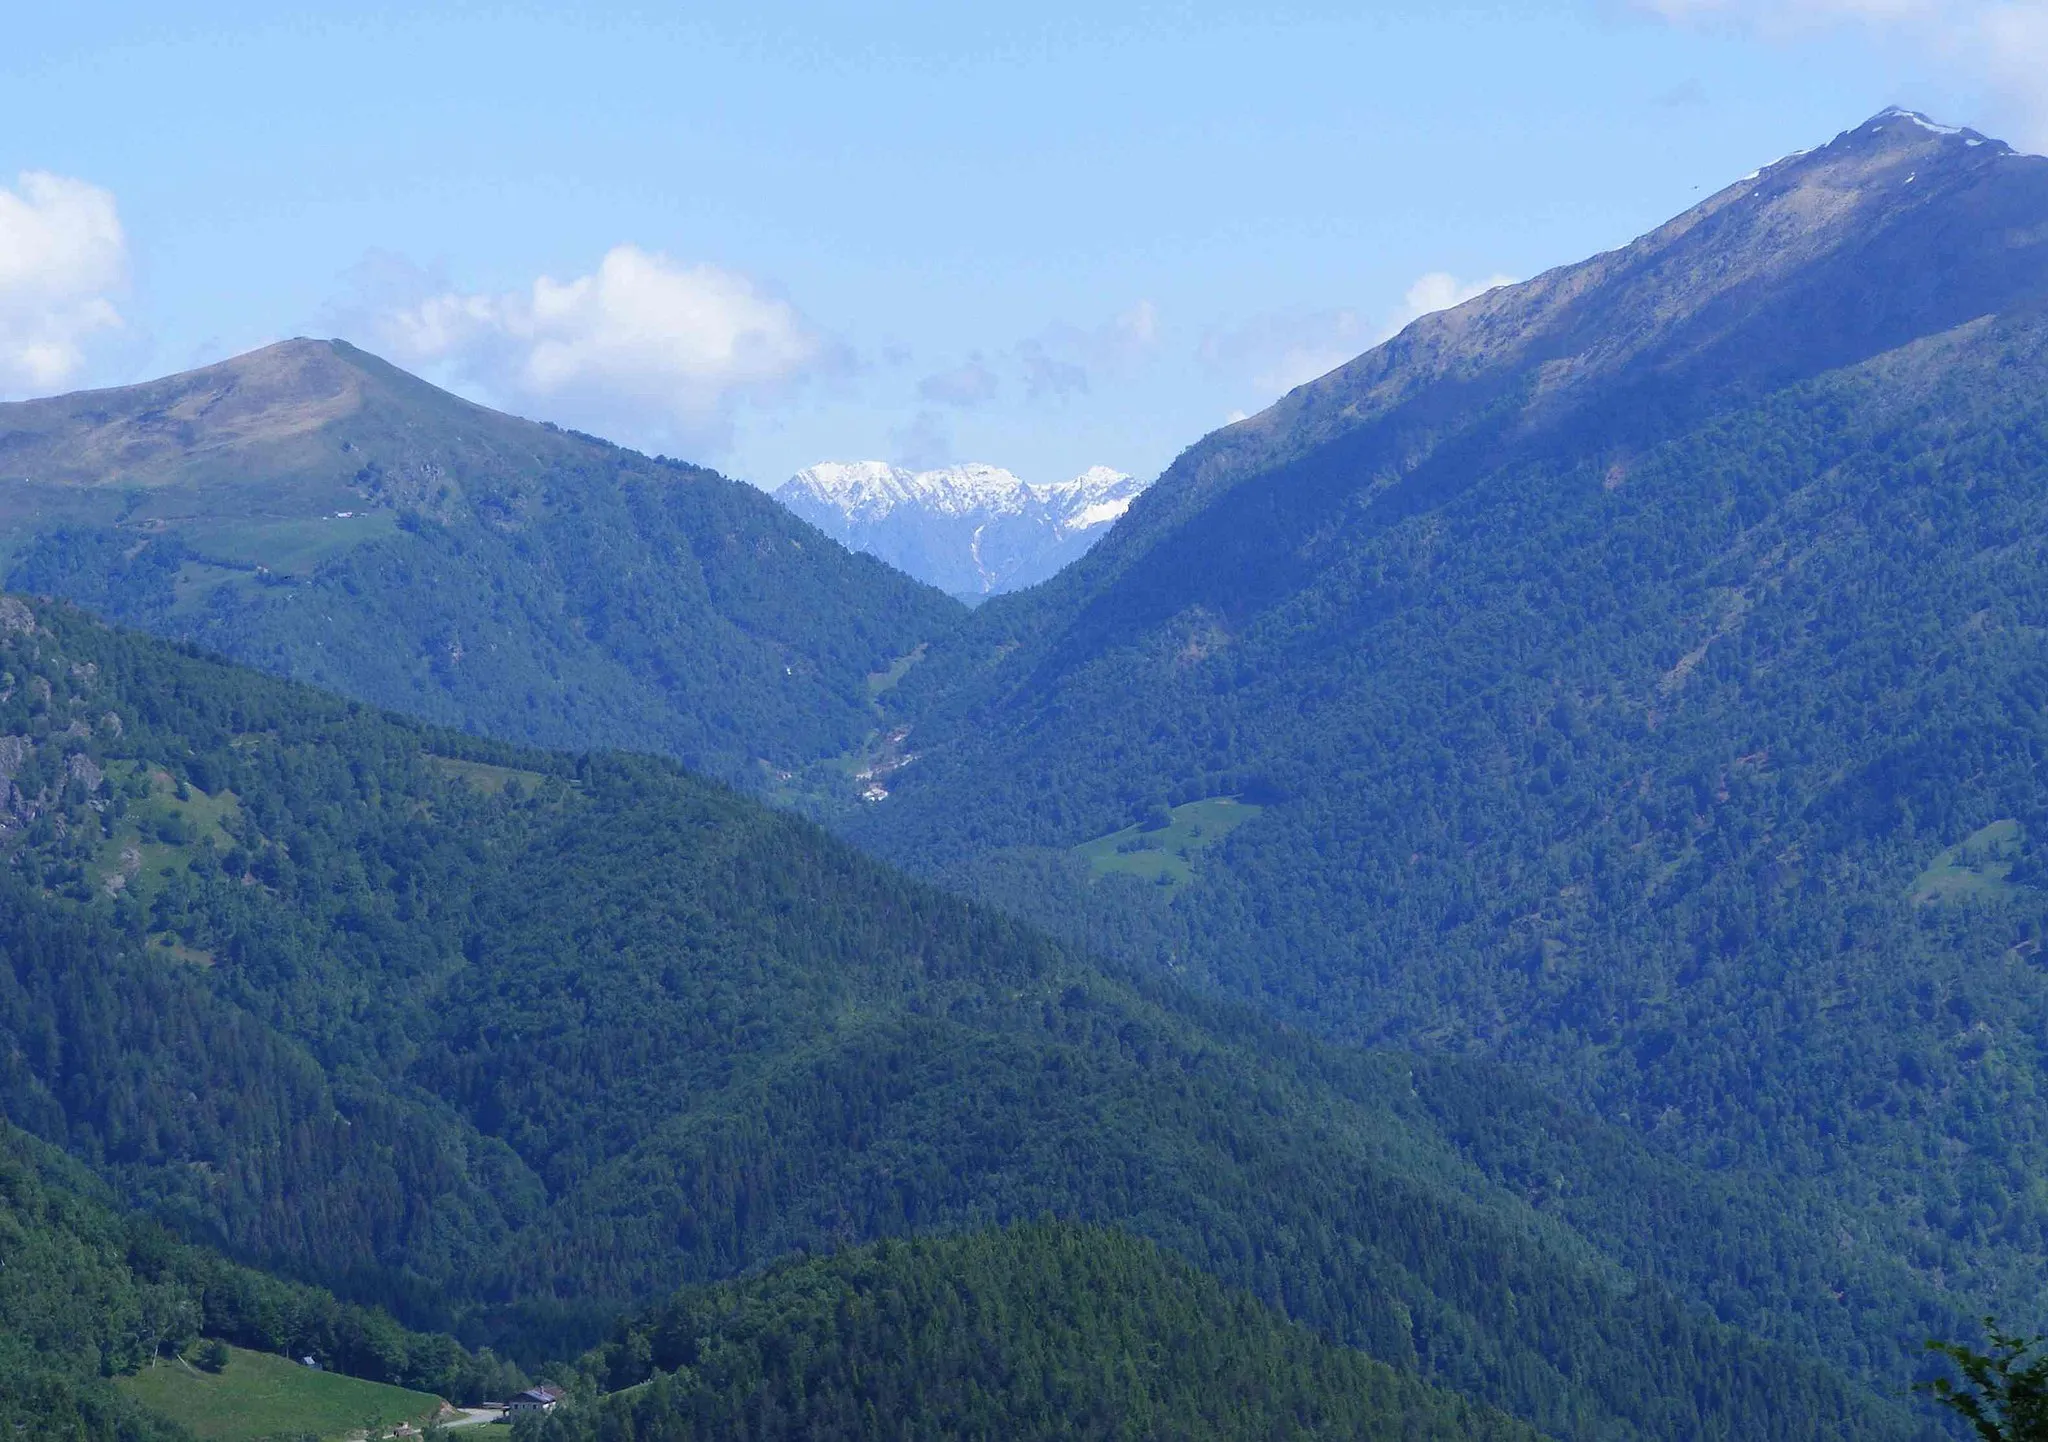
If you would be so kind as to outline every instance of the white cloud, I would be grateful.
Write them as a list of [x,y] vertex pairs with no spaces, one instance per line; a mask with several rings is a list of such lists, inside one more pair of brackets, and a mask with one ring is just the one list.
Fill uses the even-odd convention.
[[13,190],[0,185],[0,392],[51,390],[74,378],[85,364],[88,346],[97,335],[120,329],[123,321],[114,299],[126,281],[127,247],[112,194],[80,180],[33,171],[21,173]]
[[1156,305],[1148,299],[1139,302],[1113,319],[1106,332],[1107,347],[1116,355],[1126,357],[1148,350],[1158,343],[1160,324]]
[[1848,27],[1890,44],[1921,66],[1981,91],[1991,114],[1964,118],[1985,129],[2010,132],[2001,136],[2023,147],[2048,148],[2048,4],[2040,0],[1629,0],[1635,9],[1673,24],[1730,30],[1780,42],[1816,39]]
[[1391,337],[1422,315],[1457,305],[1497,286],[1514,283],[1511,277],[1496,275],[1477,282],[1462,281],[1446,272],[1425,273],[1408,287],[1398,308],[1377,322],[1355,309],[1344,308],[1264,315],[1233,331],[1212,333],[1204,339],[1197,355],[1212,368],[1244,371],[1255,390],[1268,395],[1281,394],[1327,373]]
[[686,265],[628,244],[608,251],[594,273],[563,282],[543,275],[526,291],[495,295],[443,291],[385,311],[377,320],[378,341],[405,363],[444,367],[506,403],[538,409],[576,424],[617,430],[629,437],[658,436],[693,445],[717,444],[726,439],[735,402],[765,399],[835,361],[835,353],[788,302],[764,292],[747,277],[707,264]]
[[1462,281],[1448,272],[1427,272],[1411,284],[1404,295],[1402,307],[1388,323],[1383,335],[1389,337],[1424,315],[1454,307],[1496,288],[1517,283],[1515,278],[1498,273],[1478,281]]

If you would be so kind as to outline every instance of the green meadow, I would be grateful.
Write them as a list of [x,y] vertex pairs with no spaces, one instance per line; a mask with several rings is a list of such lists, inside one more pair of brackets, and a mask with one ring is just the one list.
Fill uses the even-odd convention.
[[231,1347],[229,1364],[218,1374],[202,1371],[181,1360],[164,1361],[119,1381],[118,1385],[144,1407],[180,1423],[206,1442],[250,1442],[270,1438],[341,1438],[431,1418],[441,1409],[441,1399],[422,1393],[301,1366],[283,1357]]
[[1074,847],[1072,852],[1087,862],[1096,875],[1122,874],[1167,887],[1182,885],[1193,878],[1196,858],[1260,812],[1263,808],[1228,795],[1197,800],[1169,809],[1167,826],[1146,830],[1142,822]]
[[1980,829],[1955,846],[1943,850],[1915,880],[1910,893],[1914,902],[1925,903],[1971,899],[1997,899],[2013,894],[2008,878],[2025,838],[2020,822],[2009,818],[1995,821]]

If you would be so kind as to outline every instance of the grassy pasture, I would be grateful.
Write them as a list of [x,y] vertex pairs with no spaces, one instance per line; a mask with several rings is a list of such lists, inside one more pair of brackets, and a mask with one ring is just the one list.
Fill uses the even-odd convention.
[[148,900],[161,886],[164,874],[186,868],[203,849],[225,851],[234,844],[223,824],[237,814],[239,801],[230,790],[210,794],[188,785],[180,798],[176,781],[167,772],[131,761],[114,761],[105,768],[109,790],[123,798],[124,812],[116,821],[86,872],[97,891],[119,890]]
[[1960,843],[1940,852],[1915,880],[1909,892],[1913,901],[1921,904],[1968,899],[1990,899],[2010,894],[2014,889],[2007,880],[2025,836],[2018,820],[2000,819],[1980,829]]
[[254,1442],[261,1438],[315,1436],[325,1439],[362,1435],[368,1428],[388,1429],[401,1422],[418,1422],[438,1413],[442,1400],[427,1394],[302,1367],[282,1357],[232,1347],[230,1363],[220,1374],[208,1374],[179,1361],[164,1362],[119,1380],[118,1385],[142,1405],[185,1426],[205,1442]]
[[528,794],[547,780],[543,773],[442,756],[431,756],[430,760],[433,766],[452,778],[462,780],[480,792],[492,795],[502,793],[507,784],[516,780]]
[[1201,799],[1171,808],[1169,826],[1148,832],[1136,824],[1074,847],[1073,853],[1088,863],[1095,875],[1125,874],[1166,887],[1182,886],[1194,877],[1196,856],[1219,842],[1240,825],[1256,816],[1263,808],[1234,797],[1224,796]]
[[306,516],[221,521],[189,525],[182,532],[192,549],[206,556],[238,564],[263,566],[280,574],[303,574],[322,561],[362,543],[397,534],[397,513],[387,508],[369,508],[365,502],[355,503],[364,507],[348,515]]
[[397,534],[396,515],[385,508],[340,515],[190,522],[173,528],[196,553],[180,567],[174,581],[174,610],[184,615],[204,606],[223,584],[244,592],[259,587],[264,581],[255,568],[262,567],[277,578],[309,576],[319,564],[364,543]]
[[921,642],[911,651],[895,658],[887,668],[881,671],[870,673],[867,678],[867,687],[870,697],[878,697],[894,689],[915,665],[922,661],[928,652],[929,642]]

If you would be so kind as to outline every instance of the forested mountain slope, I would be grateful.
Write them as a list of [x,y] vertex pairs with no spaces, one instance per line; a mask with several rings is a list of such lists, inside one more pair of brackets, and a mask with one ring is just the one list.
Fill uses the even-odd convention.
[[1678,1158],[1815,1184],[1935,1288],[1963,1288],[2037,1321],[2048,1248],[2043,861],[2048,817],[2048,161],[1893,113],[1740,183],[1631,246],[1441,314],[1186,454],[1087,558],[1044,588],[989,603],[893,693],[915,759],[850,826],[867,843],[1100,946],[1197,976],[1339,1037],[1507,1059]]
[[339,1303],[324,1291],[262,1275],[180,1242],[153,1221],[122,1214],[104,1186],[62,1155],[0,1121],[0,1426],[11,1435],[99,1442],[181,1439],[187,1434],[123,1397],[109,1380],[151,1365],[177,1365],[177,1353],[201,1337],[315,1361],[353,1376],[405,1384],[464,1402],[509,1394],[525,1380],[505,1363],[467,1353],[450,1338],[409,1333],[380,1312]]
[[665,752],[744,785],[862,745],[872,725],[866,678],[950,623],[958,603],[828,539],[751,486],[466,403],[343,343],[297,340],[146,385],[0,405],[0,572],[13,589],[62,595],[128,623],[201,643],[253,665],[484,734],[562,746],[618,745]]
[[1912,1278],[1812,1194],[1747,1176],[1692,1173],[1489,1072],[1330,1049],[1156,981],[1108,974],[1023,927],[907,880],[818,832],[653,760],[528,752],[432,729],[108,628],[69,607],[0,601],[0,751],[7,773],[0,925],[0,1107],[14,1123],[68,1151],[186,1236],[538,1359],[581,1345],[627,1303],[743,1272],[794,1251],[1042,1215],[1124,1227],[1332,1339],[1570,1438],[1907,1436],[1918,1427],[1896,1404],[1920,1337],[1958,1334],[1967,1306]]
[[1145,1437],[1207,1439],[1342,1437],[1427,1442],[1538,1442],[1527,1426],[1432,1390],[1352,1350],[1336,1347],[1135,1238],[1102,1229],[1040,1223],[934,1241],[883,1243],[851,1253],[792,1262],[745,1281],[693,1288],[625,1322],[582,1364],[593,1386],[618,1395],[560,1411],[532,1428],[532,1436],[558,1442],[630,1437],[648,1442],[690,1439],[861,1438],[1059,1439]]

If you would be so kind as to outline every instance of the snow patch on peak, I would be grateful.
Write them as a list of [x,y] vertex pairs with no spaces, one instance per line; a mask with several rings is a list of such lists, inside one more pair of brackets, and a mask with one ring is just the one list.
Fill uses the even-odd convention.
[[780,489],[784,491],[802,491],[822,501],[841,506],[888,506],[907,497],[914,473],[881,461],[853,462],[824,462],[801,470]]
[[787,503],[795,495],[806,496],[849,516],[876,519],[906,505],[958,515],[977,508],[1015,509],[1027,492],[1025,483],[1004,468],[978,463],[915,472],[880,461],[822,462],[800,471],[775,492]]
[[909,475],[906,471],[882,461],[871,460],[850,462],[823,462],[798,472],[796,479],[804,481],[816,489],[828,492],[855,489]]
[[1876,118],[1879,122],[1887,120],[1905,120],[1931,133],[1946,136],[1961,135],[1965,133],[1964,127],[1943,125],[1918,112],[1895,106],[1886,109]]
[[959,595],[984,595],[1035,583],[1083,553],[1146,486],[1126,473],[1098,464],[1067,480],[1030,484],[1002,467],[978,462],[915,472],[879,461],[821,462],[798,473],[773,493],[792,510],[854,548],[870,552],[927,581]]
[[1735,184],[1741,184],[1757,180],[1767,173],[1798,160],[1812,152],[1808,149],[1800,149],[1791,152],[1768,164],[1741,177]]
[[1071,490],[1093,490],[1124,485],[1133,479],[1130,475],[1107,466],[1097,465],[1066,481],[1054,484],[1059,488]]
[[1026,483],[1007,469],[984,463],[967,463],[918,473],[916,479],[920,496],[929,498],[956,514],[975,509],[1008,510],[1020,507],[1029,491]]
[[1070,533],[1082,531],[1110,523],[1120,518],[1128,509],[1133,498],[1127,496],[1094,502],[1070,514],[1062,523],[1062,527]]

